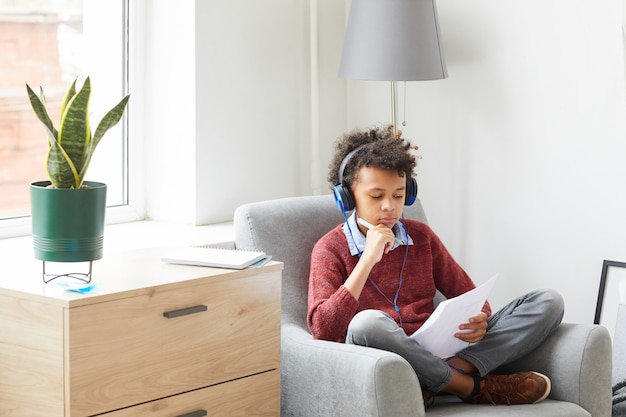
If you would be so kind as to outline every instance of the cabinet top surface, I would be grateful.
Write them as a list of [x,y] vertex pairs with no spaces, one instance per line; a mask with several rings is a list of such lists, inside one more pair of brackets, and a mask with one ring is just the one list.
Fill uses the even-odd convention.
[[[0,295],[8,295],[13,297],[37,299],[44,302],[57,304],[68,307],[72,307],[134,296],[150,292],[156,287],[165,286],[174,288],[196,285],[218,280],[243,278],[262,273],[282,270],[283,263],[272,261],[260,268],[248,268],[239,270],[168,264],[160,260],[162,254],[171,248],[157,247],[112,254],[93,262],[91,283],[95,286],[89,293],[79,293],[65,290],[53,280],[47,284],[43,282],[43,262],[33,258],[13,259],[3,263],[0,273]],[[55,264],[55,270],[62,269],[67,272],[74,272],[87,269],[86,265],[76,266],[72,263]],[[80,283],[76,280],[64,281]]]

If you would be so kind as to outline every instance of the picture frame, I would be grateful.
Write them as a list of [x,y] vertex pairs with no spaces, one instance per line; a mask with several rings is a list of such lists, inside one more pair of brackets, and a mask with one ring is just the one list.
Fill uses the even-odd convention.
[[606,327],[610,334],[612,341],[614,337],[619,306],[622,303],[626,304],[626,262],[608,260],[603,261],[597,301],[594,320],[594,324],[598,324]]

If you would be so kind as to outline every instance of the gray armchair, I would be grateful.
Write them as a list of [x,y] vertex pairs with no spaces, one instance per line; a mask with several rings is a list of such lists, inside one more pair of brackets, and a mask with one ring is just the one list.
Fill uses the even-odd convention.
[[[308,281],[311,249],[320,237],[343,220],[331,195],[287,198],[243,205],[236,209],[234,217],[235,243],[238,248],[264,250],[276,260],[284,262],[282,285],[281,390],[281,416],[344,417],[475,416],[525,416],[574,417],[581,416],[608,417],[611,412],[611,343],[607,330],[597,325],[565,324],[531,355],[511,365],[507,371],[531,369],[549,375],[554,385],[548,399],[536,405],[507,406],[473,405],[463,403],[454,396],[437,397],[434,405],[425,412],[419,382],[411,366],[399,355],[381,350],[313,339],[306,324]],[[405,210],[405,217],[426,221],[420,200]]]

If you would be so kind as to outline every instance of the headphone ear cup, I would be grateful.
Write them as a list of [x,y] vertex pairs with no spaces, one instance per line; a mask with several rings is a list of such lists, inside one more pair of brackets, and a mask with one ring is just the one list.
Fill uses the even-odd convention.
[[333,192],[338,209],[342,213],[346,213],[354,209],[354,201],[351,194],[350,189],[342,184],[338,184],[333,187]]
[[417,198],[417,194],[418,186],[416,181],[415,178],[411,177],[411,178],[407,180],[406,184],[405,205],[405,206],[409,206],[413,204]]

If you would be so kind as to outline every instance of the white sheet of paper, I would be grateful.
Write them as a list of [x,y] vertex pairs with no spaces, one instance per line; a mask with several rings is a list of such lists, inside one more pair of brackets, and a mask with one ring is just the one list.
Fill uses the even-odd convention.
[[472,290],[453,298],[442,301],[428,319],[411,337],[418,341],[421,346],[437,356],[445,358],[453,356],[459,351],[470,345],[453,336],[459,331],[459,325],[467,322],[469,318],[479,313],[496,281],[497,274],[486,282]]

